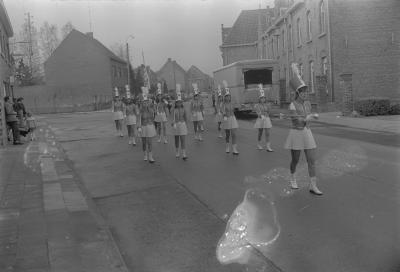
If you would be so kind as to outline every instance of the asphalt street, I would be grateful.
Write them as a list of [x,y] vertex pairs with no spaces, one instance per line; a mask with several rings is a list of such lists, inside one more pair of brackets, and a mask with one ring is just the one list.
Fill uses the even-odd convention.
[[[256,134],[251,120],[239,121],[238,142],[239,156],[225,153],[224,140],[217,138],[216,126],[211,115],[206,120],[204,142],[194,141],[192,133],[188,137],[188,160],[175,159],[173,138],[169,135],[169,144],[154,143],[155,165],[144,162],[140,144],[135,147],[128,145],[128,139],[115,136],[114,126],[110,112],[45,115],[42,120],[49,124],[109,225],[127,264],[132,271],[307,271],[400,271],[400,224],[399,145],[398,136],[394,135],[316,123],[311,127],[318,146],[317,160],[319,187],[325,194],[320,197],[308,193],[308,180],[304,156],[302,155],[297,174],[300,190],[291,191],[287,183],[290,155],[283,147],[289,125],[287,120],[273,120],[271,140],[275,152],[271,153],[256,150]],[[232,255],[226,265],[218,261],[216,251],[218,246],[229,243],[224,237],[225,230],[230,231],[235,218],[234,212],[241,209],[250,212],[255,211],[248,224],[254,227],[248,236],[251,246],[247,258],[237,258]],[[228,248],[240,248],[240,243],[230,243]]]

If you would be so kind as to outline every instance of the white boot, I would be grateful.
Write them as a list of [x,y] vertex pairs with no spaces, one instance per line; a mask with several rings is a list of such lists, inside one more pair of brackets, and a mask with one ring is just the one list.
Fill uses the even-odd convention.
[[167,136],[164,136],[164,144],[167,144],[168,142]]
[[260,150],[264,149],[263,148],[260,141],[259,141],[257,145],[257,149]]
[[237,144],[233,144],[232,147],[233,151],[233,155],[239,155],[239,153],[237,149]]
[[176,158],[179,158],[180,156],[179,148],[176,148]]
[[187,159],[186,151],[184,148],[182,151],[182,159],[185,160]]
[[199,137],[198,135],[199,138],[199,141],[203,141],[201,133],[199,133]]
[[121,128],[119,136],[122,137],[123,137],[123,133]]
[[219,138],[223,138],[222,132],[220,130],[218,137]]
[[230,144],[228,143],[226,143],[226,153],[230,153]]
[[135,137],[132,137],[132,145],[136,146],[136,141]]
[[148,159],[148,155],[147,151],[144,151],[144,161],[147,161]]
[[290,181],[289,179],[290,185],[290,187],[293,189],[299,189],[298,185],[297,184],[296,177],[295,179],[295,174],[291,174],[290,177]]
[[161,141],[161,135],[160,135],[157,141],[159,144]]
[[155,161],[153,157],[152,152],[149,152],[149,163],[154,163]]
[[132,137],[130,137],[129,140],[128,144],[131,145],[132,143]]
[[270,142],[267,142],[267,146],[266,150],[269,152],[273,152],[273,150],[270,145]]
[[310,189],[309,187],[310,192],[317,195],[321,195],[323,194],[318,188],[316,184],[316,177],[311,177],[310,180]]

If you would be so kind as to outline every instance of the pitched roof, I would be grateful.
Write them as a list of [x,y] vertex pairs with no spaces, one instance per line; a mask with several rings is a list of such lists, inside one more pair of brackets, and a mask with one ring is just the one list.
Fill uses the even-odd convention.
[[239,16],[230,30],[229,33],[224,40],[222,46],[232,45],[253,43],[258,40],[258,31],[259,17],[260,15],[260,20],[262,31],[265,31],[267,27],[266,22],[266,9],[258,9],[254,10],[242,10]]
[[74,35],[78,35],[82,37],[87,40],[93,44],[98,48],[101,50],[103,50],[104,53],[112,59],[119,62],[126,64],[126,61],[122,59],[116,55],[109,49],[105,46],[99,41],[97,39],[93,38],[87,34],[85,34],[75,29],[72,29],[70,32],[63,40],[53,52],[52,54],[45,62],[52,56],[57,49],[69,36]]
[[160,70],[156,72],[158,76],[161,73],[169,63],[173,63],[171,64],[175,66],[175,68],[176,68],[180,70],[185,74],[186,74],[186,72],[175,60],[171,60],[171,58],[168,58],[168,59],[164,65],[159,69]]
[[187,74],[188,76],[193,75],[199,75],[203,77],[210,77],[210,76],[201,71],[199,68],[194,65],[193,65],[188,69]]
[[14,33],[13,34],[13,30],[11,22],[6,9],[4,5],[3,0],[0,0],[0,23],[2,23],[4,27],[8,37],[12,37]]

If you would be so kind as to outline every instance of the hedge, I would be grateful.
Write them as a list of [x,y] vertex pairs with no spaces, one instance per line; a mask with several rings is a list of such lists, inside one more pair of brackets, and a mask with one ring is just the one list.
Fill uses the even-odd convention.
[[400,115],[400,104],[395,104],[391,106],[390,109],[389,114],[394,115]]
[[374,97],[368,97],[366,98],[362,98],[355,102],[355,110],[362,115],[366,116],[381,115],[388,115],[391,109],[390,105],[390,101],[388,98]]

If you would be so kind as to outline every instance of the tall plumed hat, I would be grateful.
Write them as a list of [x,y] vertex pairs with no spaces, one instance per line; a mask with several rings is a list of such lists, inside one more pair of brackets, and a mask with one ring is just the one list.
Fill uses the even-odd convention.
[[228,87],[228,84],[226,80],[222,80],[224,81],[222,82],[224,86],[225,91],[225,95],[223,96],[231,95]]
[[265,97],[265,92],[263,88],[263,85],[261,84],[257,85],[259,86],[259,90],[260,94],[259,98]]
[[179,83],[177,84],[176,85],[176,93],[177,97],[176,101],[182,101],[181,86]]
[[141,87],[143,99],[143,101],[145,101],[149,99],[148,95],[149,93],[148,87],[144,86],[142,87]]
[[157,83],[157,90],[156,94],[158,95],[162,95],[162,88],[161,90],[162,84],[161,83]]
[[115,97],[119,97],[119,94],[118,87],[115,87],[114,90],[114,95]]
[[131,98],[131,95],[129,85],[125,85],[126,93],[126,98],[129,99]]
[[198,95],[199,93],[198,88],[198,84],[196,83],[192,83],[192,86],[194,90],[194,95]]
[[297,91],[301,88],[307,86],[301,76],[300,73],[299,67],[297,63],[292,63],[291,67],[292,71],[292,77],[289,82],[290,86],[296,91]]

